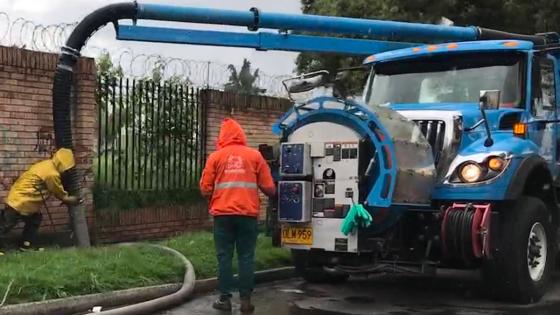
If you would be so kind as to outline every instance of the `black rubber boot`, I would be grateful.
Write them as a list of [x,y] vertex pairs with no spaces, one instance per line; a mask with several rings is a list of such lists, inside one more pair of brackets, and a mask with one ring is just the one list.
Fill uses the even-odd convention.
[[241,304],[240,311],[243,313],[252,313],[255,311],[255,307],[251,302],[251,298],[249,297],[244,297],[242,298],[241,299]]
[[230,298],[225,297],[221,297],[213,303],[213,308],[217,310],[231,312],[232,310],[232,304]]
[[0,238],[0,257],[6,255],[6,251],[5,250],[6,248],[4,240]]
[[23,241],[18,249],[23,252],[42,251],[40,252],[44,251],[44,248],[38,247],[33,247],[30,241]]

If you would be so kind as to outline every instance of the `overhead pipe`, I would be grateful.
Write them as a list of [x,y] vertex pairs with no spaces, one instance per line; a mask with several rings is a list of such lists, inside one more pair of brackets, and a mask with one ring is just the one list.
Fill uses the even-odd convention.
[[253,31],[263,28],[284,31],[301,31],[375,37],[381,37],[391,40],[405,39],[411,41],[423,42],[446,41],[469,41],[491,39],[514,39],[531,41],[538,45],[546,44],[546,36],[534,35],[526,35],[510,33],[472,26],[463,27],[368,19],[300,14],[291,14],[264,12],[254,8],[248,11],[240,11],[190,7],[182,7],[170,5],[154,4],[138,4],[138,19],[181,22],[222,25],[243,26]]
[[282,30],[303,31],[349,35],[374,36],[383,37],[391,39],[398,38],[414,39],[420,41],[425,40],[430,41],[439,40],[443,41],[447,40],[460,41],[476,40],[478,35],[478,28],[472,27],[442,26],[438,25],[378,20],[341,17],[300,14],[268,13],[254,8],[249,11],[241,11],[177,6],[157,4],[138,4],[138,19],[222,25],[244,26],[255,32],[259,28]]
[[238,47],[251,48],[261,51],[273,50],[324,53],[336,53],[352,55],[368,55],[381,52],[416,46],[417,44],[410,43],[367,39],[341,38],[325,36],[293,35],[278,34],[270,32],[263,32],[249,33],[185,29],[124,25],[118,25],[117,39],[122,40],[152,42],[230,47]]

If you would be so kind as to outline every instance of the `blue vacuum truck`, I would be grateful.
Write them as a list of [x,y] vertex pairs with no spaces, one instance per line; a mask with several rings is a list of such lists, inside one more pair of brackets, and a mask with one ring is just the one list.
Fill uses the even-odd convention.
[[[554,268],[558,245],[559,212],[557,198],[560,152],[558,111],[560,38],[556,33],[520,35],[477,27],[462,27],[311,15],[268,13],[255,8],[238,11],[130,2],[109,5],[93,12],[77,25],[63,49],[58,63],[53,90],[53,105],[56,146],[72,148],[70,105],[74,66],[86,41],[97,29],[110,22],[115,26],[118,40],[255,48],[259,50],[275,50],[363,55],[365,60],[361,68],[370,73],[360,98],[347,95],[339,76],[322,72],[307,74],[285,83],[291,95],[295,97],[324,88],[325,93],[299,101],[272,127],[281,140],[277,148],[261,147],[278,178],[278,194],[269,210],[269,223],[276,245],[291,249],[297,271],[308,281],[342,281],[354,274],[364,274],[387,270],[433,272],[441,267],[480,269],[489,292],[493,296],[521,303],[536,302],[545,294]],[[87,245],[89,241],[82,208],[70,209],[78,244]],[[158,26],[157,21],[164,21],[233,26],[230,31],[211,30]],[[70,190],[80,189],[76,176],[70,176]],[[156,21],[144,26],[144,20]]]
[[[496,296],[525,303],[539,300],[545,292],[553,270],[557,251],[558,213],[556,194],[558,183],[558,123],[556,101],[558,68],[555,49],[528,41],[511,39],[437,44],[380,53],[367,58],[364,64],[370,73],[361,100],[329,96],[323,96],[299,102],[275,124],[274,130],[280,137],[277,206],[273,208],[275,220],[272,224],[278,245],[291,249],[296,269],[307,281],[343,281],[353,274],[364,274],[388,270],[432,272],[441,267],[481,269],[486,289]],[[323,82],[322,73],[295,80],[290,90],[299,92]]]
[[[277,152],[278,196],[270,210],[276,245],[291,249],[296,270],[308,281],[343,281],[351,275],[391,270],[396,271],[430,273],[441,267],[480,269],[489,295],[523,303],[538,301],[545,292],[553,270],[558,249],[558,211],[556,197],[559,170],[557,101],[558,85],[558,36],[554,34],[524,36],[472,28],[454,28],[439,26],[416,25],[405,35],[400,25],[379,21],[379,27],[387,33],[426,38],[433,35],[435,42],[376,53],[364,59],[363,67],[370,73],[360,98],[346,96],[343,87],[323,72],[307,74],[285,83],[289,92],[295,94],[321,87],[331,87],[332,93],[299,101],[274,125],[273,130],[281,139]],[[442,33],[451,32],[447,41],[441,41]]]

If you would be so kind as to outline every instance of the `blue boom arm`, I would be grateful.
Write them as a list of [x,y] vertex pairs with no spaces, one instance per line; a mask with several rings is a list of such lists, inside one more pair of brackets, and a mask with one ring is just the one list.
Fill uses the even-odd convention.
[[[240,11],[153,4],[137,4],[136,20],[151,20],[247,27],[251,32],[230,32],[129,25],[117,25],[117,39],[124,40],[203,45],[253,48],[259,50],[276,50],[366,55],[413,46],[417,43],[472,41],[480,39],[524,39],[540,44],[546,43],[546,38],[542,36],[512,34],[475,27],[463,27],[352,18],[297,14],[267,13],[254,8],[248,11]],[[310,32],[324,35],[300,35],[288,33],[289,31]],[[261,28],[276,30],[279,32],[257,32]],[[333,37],[327,34],[337,34],[343,36],[350,36],[355,38]]]
[[374,40],[341,38],[300,35],[277,34],[269,32],[246,33],[217,31],[209,31],[186,29],[119,25],[117,39],[122,40],[185,44],[231,47],[253,48],[261,51],[272,50],[329,53],[340,53],[358,55],[368,55],[374,52],[381,52],[415,46],[415,44]]

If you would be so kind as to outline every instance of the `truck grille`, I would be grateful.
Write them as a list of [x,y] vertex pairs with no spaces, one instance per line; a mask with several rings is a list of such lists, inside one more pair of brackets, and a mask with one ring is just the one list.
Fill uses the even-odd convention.
[[421,130],[423,134],[428,141],[432,148],[434,159],[435,165],[437,165],[440,159],[442,152],[444,148],[445,128],[445,122],[440,120],[414,120],[417,124]]

